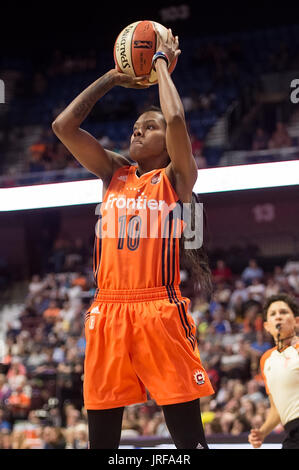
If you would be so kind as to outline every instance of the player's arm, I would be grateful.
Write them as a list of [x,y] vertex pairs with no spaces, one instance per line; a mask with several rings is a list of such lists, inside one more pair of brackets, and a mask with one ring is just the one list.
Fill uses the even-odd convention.
[[[177,90],[168,71],[167,62],[162,58],[158,58],[155,62],[158,80],[160,103],[161,108],[167,124],[166,135],[166,140],[167,150],[171,160],[171,167],[177,187],[190,194],[197,178],[197,166],[193,156],[191,144],[186,124],[183,105]],[[173,38],[171,30],[168,30],[168,34],[167,41],[163,42],[160,34],[156,30],[158,37],[158,44],[157,51],[165,52],[171,62],[176,57],[181,53],[178,47],[178,37]]]
[[266,436],[279,424],[281,420],[275,405],[271,393],[269,396],[270,404],[270,408],[266,419],[262,426],[258,429],[252,429],[248,437],[248,440],[253,447],[257,448],[261,446]]
[[112,69],[95,81],[76,97],[58,116],[52,124],[53,131],[60,140],[80,163],[80,164],[105,181],[109,181],[115,170],[121,166],[128,164],[128,161],[122,156],[116,153],[103,148],[99,142],[88,132],[80,128],[81,123],[84,121],[98,100],[115,86],[122,86],[128,88],[143,88],[145,87],[137,84],[143,77],[133,77],[120,73],[116,69]]

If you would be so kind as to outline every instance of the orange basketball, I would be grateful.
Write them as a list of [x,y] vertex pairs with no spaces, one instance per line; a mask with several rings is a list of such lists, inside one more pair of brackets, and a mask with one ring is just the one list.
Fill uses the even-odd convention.
[[[157,74],[152,68],[152,58],[156,51],[157,40],[154,25],[160,33],[164,40],[167,36],[167,29],[159,23],[152,21],[145,20],[135,22],[129,25],[121,31],[116,40],[114,46],[114,59],[117,70],[126,74],[134,76],[149,75],[148,80],[141,83],[151,85],[157,83]],[[177,58],[175,58],[169,66],[169,72],[172,73],[177,63]]]

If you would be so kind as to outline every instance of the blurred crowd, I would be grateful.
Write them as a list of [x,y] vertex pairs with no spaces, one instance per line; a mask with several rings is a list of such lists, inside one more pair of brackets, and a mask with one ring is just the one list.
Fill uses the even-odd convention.
[[[40,175],[44,172],[59,172],[54,175],[54,180],[69,178],[81,178],[78,172],[82,167],[79,162],[75,159],[64,145],[56,138],[51,129],[44,128],[41,132],[40,137],[26,150],[27,154],[27,158],[23,165],[23,173],[32,174],[32,178],[27,179],[27,184],[44,181]],[[291,147],[294,143],[288,132],[286,124],[280,121],[276,121],[276,126],[272,133],[268,134],[263,127],[257,125],[251,137],[251,150],[256,151],[271,149],[273,150]],[[199,138],[196,132],[192,130],[189,122],[188,124],[193,154],[197,165],[198,170],[214,166],[205,154],[205,138]],[[105,135],[95,136],[104,148],[126,156],[130,162],[129,152],[129,143],[130,137],[128,133],[127,139],[123,141],[117,142]],[[13,172],[13,166],[8,175],[2,178],[1,187],[9,187],[18,184],[18,174]],[[251,157],[250,163],[258,163],[261,157],[257,155]],[[63,169],[63,174],[58,173]]]
[[[88,438],[86,411],[83,406],[82,388],[84,369],[85,338],[84,333],[84,314],[91,302],[95,291],[90,259],[86,254],[79,239],[68,245],[60,239],[55,246],[50,263],[51,272],[34,275],[28,285],[27,293],[20,314],[8,321],[0,370],[0,448],[9,449],[37,448],[50,449],[62,448],[77,449],[86,449]],[[197,338],[202,361],[214,386],[215,394],[201,400],[202,417],[207,437],[216,434],[240,435],[261,424],[268,413],[269,404],[259,367],[259,360],[263,352],[273,346],[271,337],[263,330],[262,305],[265,298],[279,292],[288,292],[299,298],[299,261],[290,260],[283,266],[277,266],[267,273],[256,259],[250,259],[240,272],[236,273],[224,259],[216,259],[212,266],[214,292],[210,300],[200,293],[192,295],[188,270],[182,267],[181,274],[181,288],[183,293],[191,298],[190,312],[194,319],[197,329]],[[127,407],[124,414],[122,438],[145,436],[169,437],[161,409],[149,396],[148,402]],[[280,425],[274,430],[278,433],[283,430]]]
[[259,126],[256,128],[252,138],[252,150],[278,149],[282,148],[286,148],[292,146],[292,139],[289,134],[287,129],[285,123],[280,121],[276,121],[276,126],[274,130],[270,136],[263,128]]
[[[82,167],[68,150],[56,137],[51,130],[45,130],[42,133],[40,138],[28,148],[28,159],[25,170],[30,173],[58,170],[62,170],[71,171]],[[105,148],[121,154],[129,158],[129,146],[130,138],[129,129],[126,141],[116,142],[106,135],[99,136],[95,136],[101,145]],[[207,167],[207,161],[203,153],[204,142],[197,137],[195,133],[191,133],[191,142],[194,155],[198,168],[203,168]]]

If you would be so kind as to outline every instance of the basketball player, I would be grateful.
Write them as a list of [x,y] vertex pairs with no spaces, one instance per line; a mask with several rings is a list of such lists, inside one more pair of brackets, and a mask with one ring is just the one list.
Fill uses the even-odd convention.
[[286,437],[283,442],[282,449],[299,449],[299,339],[296,335],[296,329],[299,325],[299,319],[298,315],[299,309],[298,305],[293,298],[285,294],[278,294],[270,297],[266,302],[264,308],[265,321],[263,326],[273,337],[277,346],[264,353],[260,360],[262,373],[270,402],[270,410],[265,422],[259,429],[252,429],[248,439],[252,446],[256,448],[260,447],[267,435],[281,422],[285,429],[286,433]]
[[[163,207],[192,202],[192,189],[197,178],[197,169],[186,127],[182,103],[168,70],[168,64],[180,54],[178,39],[169,29],[165,42],[158,34],[158,48],[152,62],[157,72],[161,110],[151,110],[140,115],[134,125],[130,146],[130,158],[138,164],[133,165],[121,155],[104,149],[96,139],[79,127],[99,99],[115,86],[145,88],[139,82],[146,77],[132,78],[113,69],[94,82],[69,104],[52,124],[54,132],[80,163],[103,180],[103,200],[97,228],[94,255],[94,271],[97,289],[94,301],[86,314],[85,330],[87,343],[86,348],[84,384],[84,402],[88,417],[90,448],[118,448],[119,444],[124,406],[147,401],[146,390],[163,410],[166,423],[177,448],[207,448],[201,420],[199,398],[214,393],[206,371],[202,366],[196,342],[196,328],[188,309],[189,299],[182,297],[179,286],[180,282],[179,265],[180,239],[174,235],[179,219],[174,211],[169,211],[168,217],[162,220]],[[200,248],[195,265],[202,285],[210,285],[210,271]],[[154,216],[161,233],[154,236],[140,236],[146,221]],[[118,224],[118,230],[111,237],[106,226]]]

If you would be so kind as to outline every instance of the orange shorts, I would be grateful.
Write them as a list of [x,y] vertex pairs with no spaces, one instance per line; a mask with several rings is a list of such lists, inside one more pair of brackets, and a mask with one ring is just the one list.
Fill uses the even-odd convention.
[[187,312],[189,299],[182,297],[178,287],[166,287],[142,289],[130,291],[100,290],[86,314],[85,330],[86,338],[86,347],[84,373],[84,404],[86,409],[107,409],[145,402],[147,398],[146,389],[158,405],[180,403],[213,394],[214,392],[207,374],[202,366],[195,337],[196,328],[192,317]]

